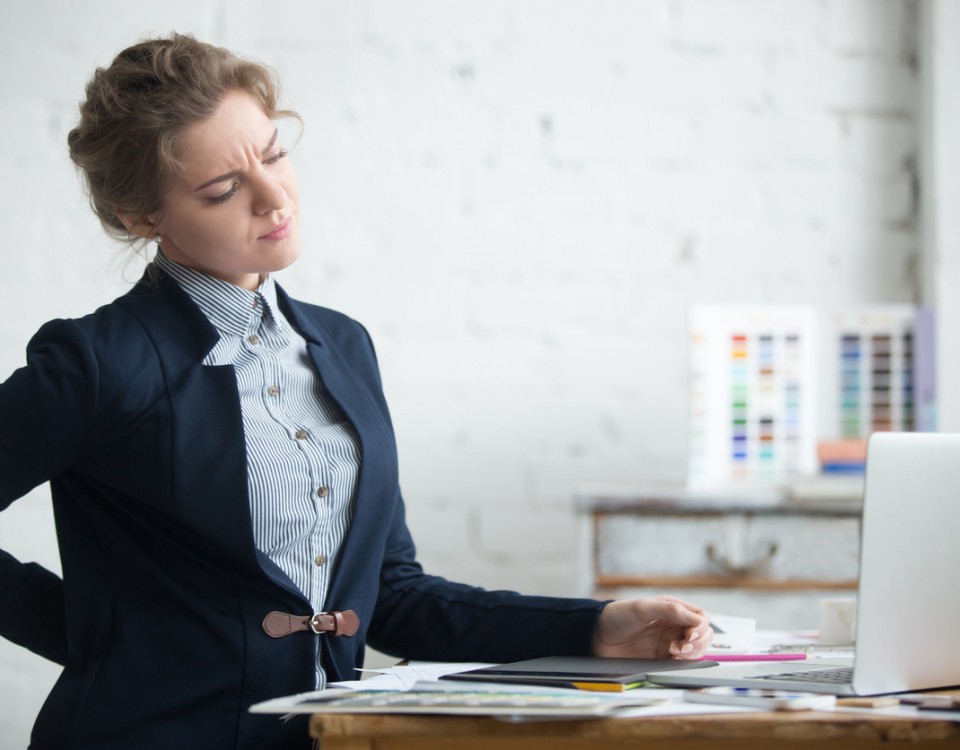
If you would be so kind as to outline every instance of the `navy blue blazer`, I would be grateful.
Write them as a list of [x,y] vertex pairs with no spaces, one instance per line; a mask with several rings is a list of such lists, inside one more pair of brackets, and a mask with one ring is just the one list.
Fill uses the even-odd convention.
[[351,638],[300,632],[275,640],[262,631],[262,619],[271,610],[310,615],[309,603],[281,570],[255,548],[249,511],[243,425],[233,367],[201,365],[219,336],[200,310],[170,278],[161,273],[83,319],[50,321],[28,344],[28,363],[0,386],[0,509],[46,481],[50,482],[64,577],[0,552],[0,635],[65,666],[36,722],[31,747],[43,750],[197,747],[207,749],[309,748],[305,723],[247,713],[254,702],[313,688],[316,641],[329,679],[353,679],[367,642],[387,653],[418,659],[505,661],[544,655],[588,653],[601,602],[487,591],[425,574],[417,561],[399,488],[395,440],[371,341],[361,325],[337,312],[295,301],[278,289],[281,309],[304,338],[323,384],[353,424],[363,449],[353,520],[336,561],[326,609],[356,611],[361,629]]

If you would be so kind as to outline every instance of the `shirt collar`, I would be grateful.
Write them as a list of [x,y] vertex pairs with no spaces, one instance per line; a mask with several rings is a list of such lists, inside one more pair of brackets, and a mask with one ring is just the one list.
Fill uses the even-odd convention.
[[243,336],[264,317],[269,317],[282,330],[285,326],[285,321],[278,308],[276,286],[272,276],[268,276],[255,291],[247,290],[225,281],[212,277],[173,261],[158,251],[154,261],[156,266],[173,278],[221,334]]

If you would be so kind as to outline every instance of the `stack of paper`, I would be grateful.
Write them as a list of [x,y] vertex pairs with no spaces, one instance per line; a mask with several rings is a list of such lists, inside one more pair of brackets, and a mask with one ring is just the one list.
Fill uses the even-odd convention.
[[672,697],[672,691],[634,691],[613,696],[604,693],[569,690],[538,691],[505,688],[475,689],[461,687],[437,689],[434,684],[421,684],[409,691],[331,689],[282,698],[255,705],[250,711],[257,713],[320,713],[433,714],[548,717],[585,718],[612,714],[623,709],[660,703]]

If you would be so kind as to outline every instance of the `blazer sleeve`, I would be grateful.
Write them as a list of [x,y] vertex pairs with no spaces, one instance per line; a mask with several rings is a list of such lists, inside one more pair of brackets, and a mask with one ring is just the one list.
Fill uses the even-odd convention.
[[396,656],[422,660],[506,662],[552,655],[589,655],[597,618],[606,603],[598,600],[523,595],[510,591],[491,591],[425,574],[415,557],[415,547],[405,522],[403,500],[398,499],[381,572],[380,590],[368,640],[377,649]]
[[[370,644],[383,652],[407,658],[447,661],[508,661],[550,655],[588,655],[597,618],[605,603],[593,600],[527,596],[508,591],[489,591],[426,574],[416,559],[416,549],[406,523],[404,502],[394,475],[392,486],[383,486],[384,512],[377,522],[387,524],[383,539],[381,564],[369,572],[378,579],[356,582],[359,588],[376,585],[374,609],[366,636]],[[290,310],[301,325],[309,326],[312,318],[320,323],[320,331],[332,339],[350,371],[350,377],[363,384],[381,414],[384,426],[391,432],[389,445],[394,447],[392,428],[373,344],[364,326],[342,315],[299,303]]]
[[[89,341],[75,322],[55,321],[44,326],[28,345],[27,365],[15,371],[0,387],[0,511],[35,487],[61,474],[73,464],[82,451],[96,405],[98,370],[96,357]],[[67,659],[62,580],[58,576],[34,563],[22,563],[7,553],[0,551],[0,636],[61,664]]]

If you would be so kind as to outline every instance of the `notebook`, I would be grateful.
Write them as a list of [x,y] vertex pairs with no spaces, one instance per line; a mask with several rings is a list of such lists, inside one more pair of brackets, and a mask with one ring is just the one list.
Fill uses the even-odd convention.
[[[854,658],[846,662],[821,660],[782,663],[770,662],[727,664],[689,672],[647,674],[648,681],[672,687],[732,686],[832,693],[836,695],[876,695],[960,685],[960,639],[954,635],[960,612],[956,575],[960,567],[960,434],[910,433],[876,433],[869,439],[864,493]],[[812,681],[844,667],[848,674],[833,672],[834,682]]]
[[440,679],[482,682],[506,683],[609,692],[619,692],[643,685],[649,671],[699,669],[708,667],[716,662],[688,660],[655,660],[560,656],[531,659],[445,675]]

